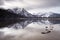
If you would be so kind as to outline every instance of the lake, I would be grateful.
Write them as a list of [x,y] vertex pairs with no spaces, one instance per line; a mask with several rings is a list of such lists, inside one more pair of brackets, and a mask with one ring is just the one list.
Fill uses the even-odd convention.
[[14,20],[4,21],[0,22],[0,27],[1,25],[0,30],[0,40],[60,40],[60,20],[56,20],[42,19],[22,19],[18,20]]

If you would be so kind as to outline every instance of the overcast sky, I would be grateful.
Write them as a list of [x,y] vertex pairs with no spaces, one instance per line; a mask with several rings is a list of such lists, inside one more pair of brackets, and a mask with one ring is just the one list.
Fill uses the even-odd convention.
[[24,8],[30,12],[32,13],[45,12],[56,12],[60,13],[60,0],[0,0],[0,7],[7,8],[14,8],[15,7]]

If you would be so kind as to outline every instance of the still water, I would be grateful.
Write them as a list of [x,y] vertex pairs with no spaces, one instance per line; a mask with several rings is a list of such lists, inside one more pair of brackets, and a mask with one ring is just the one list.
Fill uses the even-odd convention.
[[[18,21],[11,21],[5,22],[7,21],[3,22],[3,24],[1,21],[0,25],[1,26],[0,31],[0,40],[60,40],[60,21],[58,20],[46,20],[32,19],[22,19]],[[2,26],[1,24],[2,23]]]

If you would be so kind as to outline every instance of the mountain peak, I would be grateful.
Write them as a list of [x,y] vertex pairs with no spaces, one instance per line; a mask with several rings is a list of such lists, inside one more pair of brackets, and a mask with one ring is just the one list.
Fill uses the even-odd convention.
[[22,8],[11,8],[13,9],[8,9],[8,11],[10,11],[14,13],[18,14],[24,9]]

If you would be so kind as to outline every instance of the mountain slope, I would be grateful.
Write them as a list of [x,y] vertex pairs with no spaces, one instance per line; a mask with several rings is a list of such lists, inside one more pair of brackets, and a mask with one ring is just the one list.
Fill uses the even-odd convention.
[[21,16],[30,17],[32,17],[32,14],[28,12],[23,8],[12,8],[14,9],[9,9],[7,10],[13,13],[17,14]]
[[0,9],[0,18],[5,18],[3,19],[8,18],[17,18],[19,16],[17,14],[9,12],[9,11],[4,9]]
[[[40,17],[60,17],[60,14],[56,13],[55,13],[49,12],[51,13],[45,13],[40,15]],[[39,15],[38,14],[38,16],[39,16]]]
[[60,14],[55,13],[51,13],[53,14],[48,17],[60,17]]

